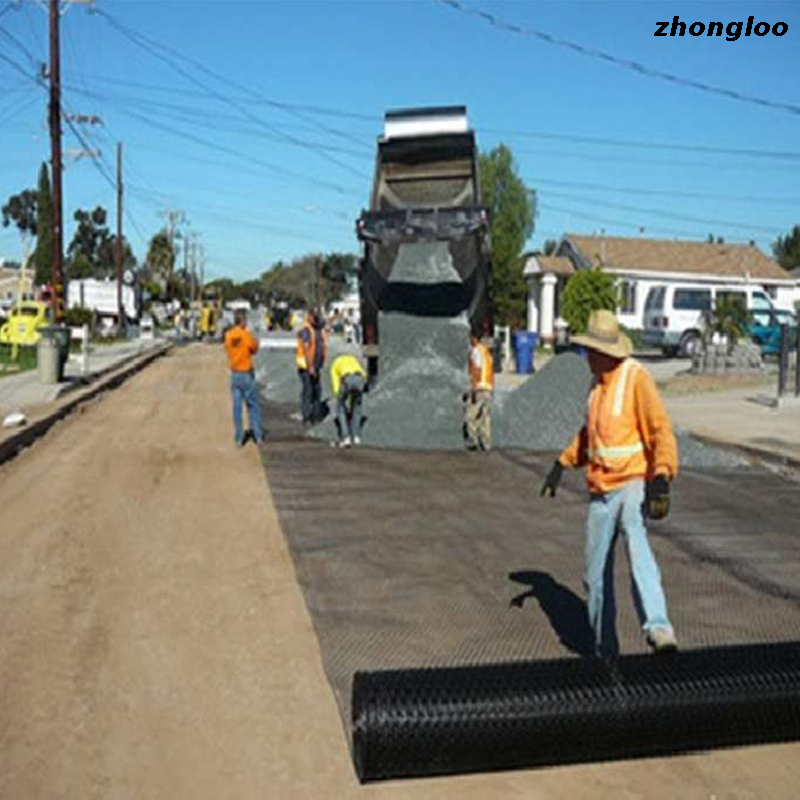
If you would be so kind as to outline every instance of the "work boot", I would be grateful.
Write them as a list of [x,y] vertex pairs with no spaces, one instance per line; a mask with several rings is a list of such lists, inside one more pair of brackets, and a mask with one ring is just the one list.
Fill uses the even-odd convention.
[[654,628],[647,633],[646,641],[655,653],[668,653],[676,651],[678,646],[674,632],[668,628]]

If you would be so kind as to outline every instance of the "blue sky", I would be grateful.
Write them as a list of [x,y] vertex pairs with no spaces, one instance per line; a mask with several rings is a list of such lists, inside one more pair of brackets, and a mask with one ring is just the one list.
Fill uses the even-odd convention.
[[[103,126],[79,127],[90,146],[102,150],[105,172],[113,175],[116,141],[124,141],[127,193],[126,232],[140,261],[165,209],[181,209],[206,250],[206,277],[253,278],[277,260],[321,250],[357,251],[353,221],[367,201],[382,114],[387,108],[464,103],[483,150],[503,141],[512,148],[526,183],[538,192],[540,206],[531,248],[566,231],[630,235],[703,238],[712,232],[734,242],[754,239],[767,253],[772,240],[800,222],[800,115],[679,86],[524,35],[516,35],[434,1],[282,2],[274,0],[98,0],[97,7],[110,18],[73,5],[62,17],[62,74],[65,110],[101,116]],[[516,24],[682,77],[800,107],[800,3],[475,2],[466,4]],[[40,161],[49,157],[45,92],[0,57],[0,199],[35,183]],[[0,32],[0,53],[31,75],[36,61],[45,61],[46,13],[32,0],[10,7],[0,0],[0,27],[18,42]],[[653,37],[657,22],[677,15],[686,22],[783,21],[790,27],[783,37]],[[69,162],[64,175],[66,218],[78,207],[106,206],[113,213],[115,193],[96,165],[86,159]],[[22,248],[14,229],[0,229],[0,256],[18,257]],[[81,148],[73,132],[65,129],[64,147]],[[139,33],[152,42],[143,49],[130,39]],[[587,137],[624,143],[579,142],[566,137]],[[725,149],[758,151],[760,156],[717,152]]]

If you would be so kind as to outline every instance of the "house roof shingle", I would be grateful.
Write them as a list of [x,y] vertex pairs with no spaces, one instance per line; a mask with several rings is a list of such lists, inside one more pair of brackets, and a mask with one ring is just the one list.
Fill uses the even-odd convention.
[[565,234],[565,238],[594,266],[602,265],[610,269],[713,275],[723,277],[749,278],[759,280],[791,280],[792,276],[755,246],[739,244],[695,242],[654,239]]

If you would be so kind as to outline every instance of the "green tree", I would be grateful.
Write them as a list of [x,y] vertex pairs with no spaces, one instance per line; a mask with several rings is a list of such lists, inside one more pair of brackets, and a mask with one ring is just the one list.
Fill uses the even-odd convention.
[[736,296],[724,293],[719,293],[716,298],[714,308],[710,315],[710,324],[706,326],[704,337],[708,340],[713,333],[726,337],[730,350],[741,339],[745,338],[748,334],[750,320],[750,316],[743,300]]
[[40,169],[37,198],[38,204],[37,243],[35,253],[35,275],[34,282],[40,286],[51,282],[52,276],[53,242],[53,208],[47,163],[42,162]]
[[599,268],[593,268],[579,271],[569,279],[562,294],[561,305],[561,314],[568,324],[572,334],[585,333],[590,313],[595,310],[604,309],[616,311],[618,304],[618,291],[613,276]]
[[175,250],[166,231],[162,230],[157,233],[151,238],[146,259],[147,266],[154,280],[160,283],[163,288],[167,287],[173,275],[175,266],[176,256]]
[[76,210],[74,214],[74,220],[78,223],[72,240],[67,250],[68,258],[68,274],[74,278],[72,266],[77,259],[81,257],[91,264],[93,277],[108,277],[115,274],[113,249],[110,245],[111,235],[107,226],[107,212],[103,207],[97,206],[92,212],[81,209]]
[[38,228],[38,195],[35,190],[27,189],[17,194],[11,195],[6,203],[0,210],[3,227],[7,227],[13,223],[18,229],[23,237],[25,236],[36,237]]
[[536,203],[535,194],[529,191],[520,177],[512,153],[506,145],[502,144],[488,152],[479,156],[481,199],[490,212],[494,303],[496,320],[502,324],[509,324],[513,327],[524,327],[526,311],[527,288],[523,273],[523,263],[522,254],[525,243],[534,231],[535,207]]
[[800,266],[800,225],[795,225],[790,233],[783,237],[779,237],[773,245],[773,252],[778,262],[784,269],[791,270]]
[[552,256],[558,246],[558,242],[554,240],[545,240],[543,248],[543,254],[546,256]]

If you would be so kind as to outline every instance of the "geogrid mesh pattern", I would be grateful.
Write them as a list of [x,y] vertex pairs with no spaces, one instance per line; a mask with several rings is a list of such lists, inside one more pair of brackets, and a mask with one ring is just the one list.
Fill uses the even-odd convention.
[[412,670],[355,674],[353,691],[353,758],[361,781],[524,767],[670,753],[716,746],[791,740],[800,737],[800,643],[707,649],[654,658],[640,655],[624,657],[613,672],[605,671],[592,661],[577,659],[432,670]]
[[[568,663],[591,664],[592,643],[581,586],[586,499],[583,475],[567,472],[557,498],[542,500],[537,492],[553,458],[514,451],[489,453],[423,452],[365,448],[341,451],[307,439],[287,419],[292,408],[264,404],[269,439],[261,450],[274,501],[321,648],[323,663],[348,731],[351,727],[351,689],[355,672],[494,665],[501,663],[570,658]],[[672,513],[665,521],[651,524],[651,539],[664,579],[670,614],[683,650],[729,645],[800,641],[800,540],[795,529],[800,510],[800,483],[760,469],[683,471],[673,489]],[[624,541],[616,543],[617,626],[623,654],[646,652],[631,596]]]

